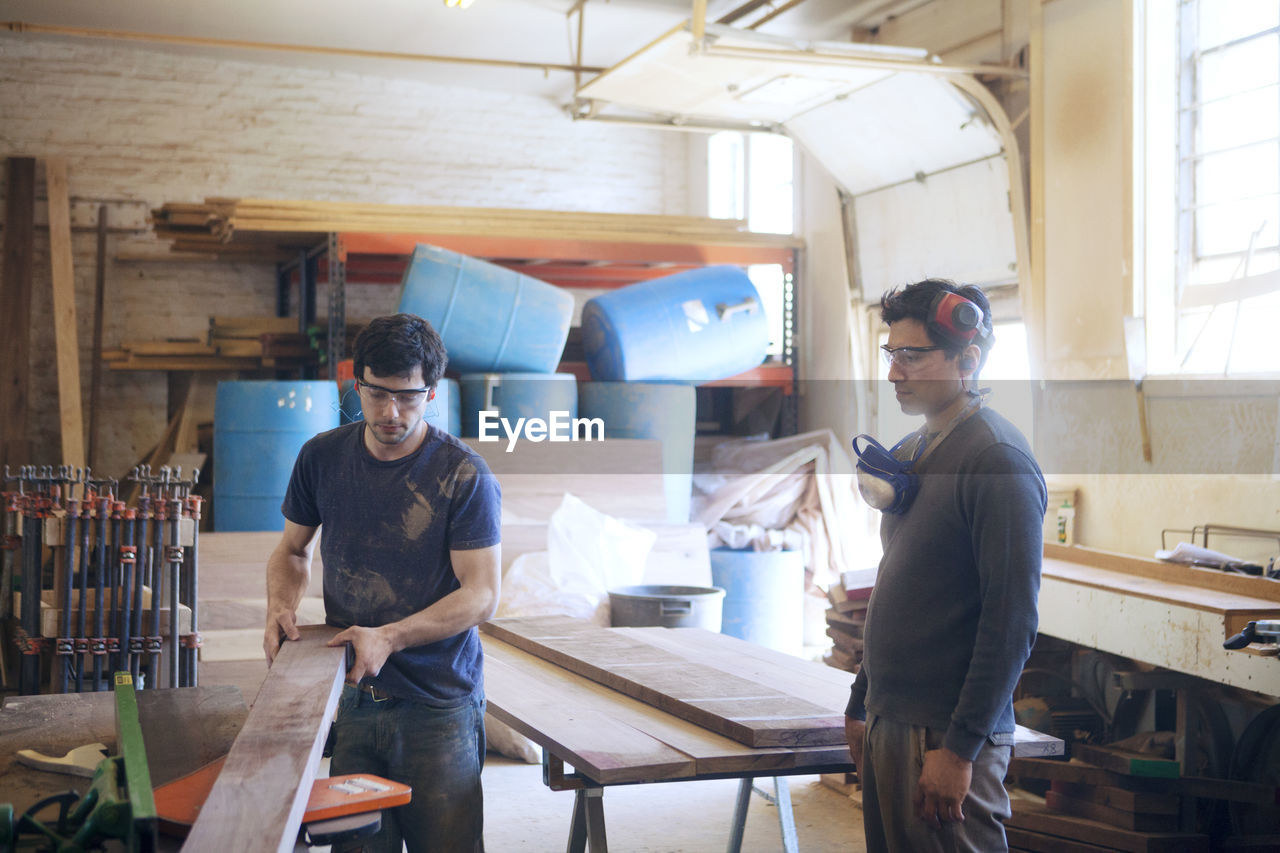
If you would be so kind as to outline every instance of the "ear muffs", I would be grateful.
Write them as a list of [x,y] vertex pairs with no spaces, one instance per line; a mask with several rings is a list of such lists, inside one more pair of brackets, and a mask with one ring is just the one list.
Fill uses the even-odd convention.
[[968,345],[978,338],[987,337],[991,327],[979,305],[953,292],[943,291],[934,299],[929,312],[928,328],[947,341],[960,345]]

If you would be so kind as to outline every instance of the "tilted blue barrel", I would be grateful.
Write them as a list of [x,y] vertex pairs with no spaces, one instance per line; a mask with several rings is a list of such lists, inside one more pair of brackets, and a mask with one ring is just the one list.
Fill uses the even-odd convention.
[[217,385],[214,426],[214,529],[220,531],[283,530],[284,520],[280,509],[298,451],[308,439],[339,424],[338,386],[332,380],[309,381],[224,381]]
[[507,436],[497,418],[506,419],[513,430],[520,418],[538,418],[549,423],[553,416],[569,422],[578,417],[578,392],[576,376],[565,373],[487,373],[465,374],[460,377],[462,404],[462,436],[478,437],[480,433],[480,412],[485,411],[495,412],[497,417],[489,419],[490,426],[487,434],[505,442]]
[[802,551],[759,552],[716,547],[709,552],[713,584],[726,590],[723,608],[721,632],[776,650],[799,656],[803,650],[804,596],[804,556]]
[[696,391],[692,386],[678,383],[645,383],[591,381],[581,383],[578,390],[581,418],[598,418],[604,423],[604,438],[657,439],[662,441],[663,470],[668,522],[688,523],[691,503],[693,454],[696,425]]
[[[423,419],[436,428],[455,436],[461,435],[461,397],[458,382],[452,379],[443,378],[437,383],[435,398],[426,403]],[[340,383],[341,413],[341,423],[345,424],[362,419],[363,415],[358,392],[353,379],[348,379]]]
[[597,296],[584,304],[581,322],[583,345],[592,378],[607,381],[675,380],[697,383],[729,377],[758,366],[765,358],[770,333],[759,294],[743,269],[732,266],[712,266],[638,283]]
[[418,245],[404,274],[398,311],[415,314],[429,321],[442,338],[449,355],[449,370],[456,372],[553,372],[559,363],[569,331],[575,304],[572,295],[554,285],[453,251],[429,245]]

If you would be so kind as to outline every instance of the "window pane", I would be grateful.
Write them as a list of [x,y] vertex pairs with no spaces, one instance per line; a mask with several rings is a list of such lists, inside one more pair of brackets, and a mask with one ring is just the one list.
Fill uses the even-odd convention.
[[1280,153],[1275,145],[1256,145],[1243,149],[1207,156],[1196,165],[1196,204],[1203,205],[1238,200],[1267,193],[1276,194],[1280,191],[1277,175],[1280,170]]
[[1280,325],[1280,291],[1263,296],[1242,300],[1240,304],[1240,312],[1231,351],[1229,368],[1231,372],[1251,372],[1274,371],[1280,369],[1280,349],[1277,349],[1276,330]]
[[1253,239],[1254,249],[1277,246],[1277,214],[1280,209],[1280,202],[1274,197],[1209,206],[1197,211],[1195,219],[1197,256],[1214,255],[1248,250],[1253,233],[1260,230],[1258,236]]
[[1197,151],[1202,153],[1226,149],[1259,140],[1275,139],[1280,128],[1280,107],[1277,102],[1277,88],[1269,88],[1204,105],[1199,114]]
[[747,268],[748,275],[760,296],[767,321],[770,340],[766,351],[766,355],[782,357],[784,348],[784,274],[781,266],[776,264],[752,265]]
[[743,134],[732,131],[725,131],[712,135],[708,140],[708,213],[711,218],[745,219],[745,203],[744,142]]
[[1277,53],[1278,37],[1273,34],[1248,41],[1205,56],[1201,59],[1197,73],[1198,93],[1199,100],[1205,101],[1276,82],[1278,74]]
[[1227,351],[1234,319],[1233,306],[1229,304],[1187,312],[1179,318],[1178,340],[1182,350],[1178,355],[1183,362],[1182,371],[1194,373],[1222,373],[1226,365]]
[[793,145],[789,137],[775,134],[752,134],[749,139],[750,150],[749,165],[749,210],[747,216],[750,230],[758,232],[787,233],[793,232]]
[[1192,268],[1187,282],[1189,287],[1204,284],[1217,284],[1247,275],[1254,275],[1273,271],[1280,267],[1280,253],[1272,249],[1255,250],[1249,258],[1247,271],[1244,264],[1245,254],[1205,260],[1198,263]]
[[1199,4],[1198,46],[1202,50],[1221,44],[1276,26],[1280,21],[1280,6],[1271,0],[1203,0]]

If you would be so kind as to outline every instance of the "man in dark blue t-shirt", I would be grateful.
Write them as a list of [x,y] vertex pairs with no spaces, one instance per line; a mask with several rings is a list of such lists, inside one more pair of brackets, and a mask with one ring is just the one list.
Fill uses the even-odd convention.
[[308,441],[298,455],[282,508],[285,534],[268,561],[268,611],[264,648],[270,662],[283,639],[298,639],[294,612],[307,587],[315,538],[319,528],[327,622],[343,628],[330,645],[349,644],[354,656],[333,729],[332,774],[369,772],[413,786],[412,802],[389,812],[379,833],[363,847],[378,851],[423,850],[482,851],[483,805],[480,777],[485,747],[482,654],[476,627],[495,613],[500,586],[500,489],[484,460],[458,440],[430,426],[422,417],[447,362],[439,334],[418,316],[399,314],[375,319],[356,337],[354,367],[363,420],[325,432]]

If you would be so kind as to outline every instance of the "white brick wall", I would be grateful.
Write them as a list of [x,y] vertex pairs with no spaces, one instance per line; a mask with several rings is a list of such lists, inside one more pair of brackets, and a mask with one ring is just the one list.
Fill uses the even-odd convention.
[[[551,100],[502,92],[443,87],[407,80],[182,55],[156,50],[5,35],[0,36],[0,156],[65,157],[71,196],[89,199],[132,199],[156,206],[168,201],[198,201],[208,195],[665,214],[686,214],[686,134],[570,121]],[[212,314],[269,314],[274,312],[274,272],[270,264],[120,262],[112,257],[119,246],[151,236],[113,234],[109,241],[104,346],[111,349],[126,340],[202,335]],[[142,456],[164,431],[166,390],[164,373],[106,373],[102,389],[101,453],[97,470],[119,477]],[[59,462],[46,231],[36,229],[31,421],[38,463]],[[96,235],[78,230],[73,236],[85,406],[88,398]],[[348,293],[348,316],[366,317],[395,308],[395,286],[356,285]],[[203,416],[212,415],[211,381],[199,404]],[[38,174],[37,195],[43,197],[43,169]]]

